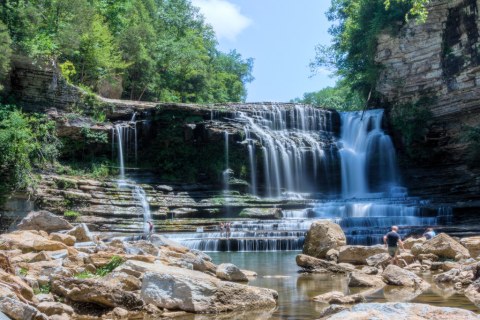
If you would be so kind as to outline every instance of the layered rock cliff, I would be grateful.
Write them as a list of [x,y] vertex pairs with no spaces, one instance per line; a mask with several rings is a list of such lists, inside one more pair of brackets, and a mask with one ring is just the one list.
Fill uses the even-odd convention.
[[469,144],[462,139],[467,127],[477,127],[480,123],[480,45],[479,38],[480,20],[478,14],[479,0],[435,0],[430,2],[428,19],[425,23],[409,22],[396,34],[383,34],[379,37],[376,60],[384,67],[376,88],[383,96],[384,104],[393,108],[402,104],[415,103],[423,98],[428,98],[427,108],[431,113],[431,118],[425,122],[426,131],[424,135],[421,147],[426,151],[427,157],[421,161],[410,159],[404,162],[404,170],[407,186],[416,194],[473,198],[480,196],[480,171],[466,161]]

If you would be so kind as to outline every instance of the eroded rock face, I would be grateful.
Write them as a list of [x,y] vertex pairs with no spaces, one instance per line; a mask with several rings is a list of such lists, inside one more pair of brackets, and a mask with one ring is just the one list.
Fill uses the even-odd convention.
[[367,258],[380,253],[386,253],[386,248],[381,245],[371,246],[349,245],[340,247],[339,252],[338,262],[365,265],[367,264]]
[[388,284],[397,286],[401,286],[418,288],[422,290],[427,290],[430,286],[428,283],[414,273],[410,271],[406,270],[394,265],[390,265],[383,271],[382,276],[383,280]]
[[15,232],[0,235],[0,250],[4,250],[19,249],[24,252],[37,251],[55,251],[69,248],[66,245],[60,242],[50,240],[46,238],[36,231],[15,231]]
[[248,286],[230,282],[225,282],[201,272],[158,264],[149,264],[137,261],[128,261],[125,266],[141,272],[145,272],[142,285],[141,296],[146,303],[150,303],[160,308],[175,309],[199,313],[213,313],[229,311],[249,309],[270,308],[275,306],[278,293],[273,290]]
[[348,279],[348,286],[351,287],[381,287],[385,285],[383,281],[381,276],[375,275],[368,275],[364,273],[360,272],[353,272],[349,274]]
[[216,276],[221,279],[223,280],[232,281],[244,282],[249,281],[247,277],[238,267],[233,264],[229,263],[224,263],[219,265],[218,266],[216,272]]
[[322,220],[313,222],[305,238],[305,241],[303,249],[303,253],[316,258],[323,259],[326,257],[326,253],[331,249],[337,249],[342,246],[346,245],[346,238],[344,233],[340,226],[330,221]]
[[307,271],[314,272],[324,272],[343,273],[347,273],[356,269],[353,265],[345,263],[340,263],[338,264],[333,262],[315,258],[304,254],[299,254],[296,258],[296,262],[298,266]]
[[50,212],[46,211],[32,211],[18,224],[17,228],[20,230],[42,230],[48,232],[48,233],[63,230],[67,230],[73,228],[73,227],[69,222],[62,218]]
[[330,320],[343,320],[347,319],[351,320],[388,319],[406,320],[411,319],[444,319],[467,320],[480,319],[480,317],[473,312],[457,308],[437,307],[424,304],[410,303],[364,303],[353,306],[351,309],[342,311],[327,318]]
[[476,281],[471,284],[466,288],[465,293],[466,297],[471,301],[477,306],[480,306],[480,279],[477,279]]
[[127,292],[121,288],[108,285],[104,282],[93,279],[79,279],[62,277],[58,277],[52,281],[52,291],[56,294],[69,299],[73,301],[91,303],[110,308],[121,307],[129,310],[139,308],[143,306],[143,301],[136,295],[130,292]]
[[466,247],[469,252],[471,257],[474,258],[478,257],[480,254],[480,236],[476,236],[472,237],[462,238],[460,241],[461,244]]
[[[455,259],[459,257],[462,258],[467,258],[471,256],[468,249],[463,246],[451,237],[444,233],[440,233],[440,234],[429,240],[419,247],[418,244],[412,247],[412,253],[416,255],[421,254],[434,254],[440,258],[449,259]],[[417,250],[415,254],[413,248],[419,249]]]

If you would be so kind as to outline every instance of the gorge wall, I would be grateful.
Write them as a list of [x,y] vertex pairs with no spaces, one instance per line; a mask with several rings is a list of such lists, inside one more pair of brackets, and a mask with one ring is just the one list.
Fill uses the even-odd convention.
[[[480,192],[480,170],[466,160],[473,145],[472,141],[466,142],[463,138],[468,127],[478,127],[480,123],[480,45],[479,38],[480,22],[478,11],[480,0],[433,0],[429,5],[428,20],[424,24],[411,21],[401,28],[397,34],[382,34],[378,40],[376,61],[384,67],[376,88],[383,97],[384,104],[390,106],[391,116],[394,117],[395,109],[424,99],[426,107],[431,113],[431,117],[425,121],[425,131],[419,145],[427,154],[425,159],[419,160],[420,155],[411,157],[402,163],[407,186],[416,194],[459,198],[478,199]],[[398,145],[403,144],[400,136]]]

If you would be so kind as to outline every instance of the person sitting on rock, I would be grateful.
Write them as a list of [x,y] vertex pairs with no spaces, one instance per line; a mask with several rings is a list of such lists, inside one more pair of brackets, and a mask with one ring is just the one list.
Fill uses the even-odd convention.
[[436,234],[434,230],[432,229],[434,228],[427,228],[425,233],[422,235],[428,240],[429,240],[436,236]]
[[399,245],[404,250],[403,243],[399,234],[398,233],[398,227],[396,226],[391,226],[391,231],[386,234],[383,238],[385,246],[388,250],[388,252],[391,257],[391,259],[390,264],[394,264],[397,265],[398,263],[398,258],[397,258],[399,251]]

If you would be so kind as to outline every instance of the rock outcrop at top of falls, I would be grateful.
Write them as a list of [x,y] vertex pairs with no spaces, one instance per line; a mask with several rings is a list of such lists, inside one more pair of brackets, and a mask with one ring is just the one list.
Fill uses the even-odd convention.
[[327,220],[322,220],[313,222],[305,238],[305,243],[303,249],[303,253],[310,256],[321,259],[327,258],[326,257],[327,252],[331,249],[337,249],[346,244],[346,238],[344,232],[338,224]]

